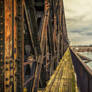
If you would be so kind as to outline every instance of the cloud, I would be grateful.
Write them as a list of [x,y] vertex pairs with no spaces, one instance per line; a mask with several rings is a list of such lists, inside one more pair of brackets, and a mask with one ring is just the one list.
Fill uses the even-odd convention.
[[92,0],[64,0],[64,4],[65,12],[67,27],[68,32],[68,36],[71,42],[71,44],[75,45],[76,43],[76,45],[78,44],[82,45],[80,44],[92,44],[92,40],[91,42],[92,36],[92,10],[91,12],[92,8]]

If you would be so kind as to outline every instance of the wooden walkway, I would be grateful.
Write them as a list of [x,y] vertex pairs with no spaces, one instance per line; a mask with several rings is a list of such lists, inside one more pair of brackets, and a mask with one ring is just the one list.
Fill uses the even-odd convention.
[[78,89],[77,84],[76,75],[74,71],[74,67],[73,66],[70,52],[69,48],[68,48],[64,55],[57,68],[53,75],[51,77],[48,83],[47,82],[47,86],[43,91],[41,90],[37,91],[39,92],[79,92]]

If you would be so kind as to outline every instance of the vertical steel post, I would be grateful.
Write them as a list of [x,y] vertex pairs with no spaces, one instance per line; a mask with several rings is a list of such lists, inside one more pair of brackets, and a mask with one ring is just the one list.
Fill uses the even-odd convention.
[[4,82],[4,86],[5,92],[12,92],[13,88],[13,60],[11,59],[12,57],[12,25],[13,27],[12,22],[12,0],[4,0],[5,2],[5,7],[4,5],[5,9],[5,57],[4,70],[5,68],[4,76],[5,74],[4,79],[5,79]]
[[16,72],[17,80],[17,92],[23,92],[24,88],[24,65],[23,67],[24,59],[24,32],[23,34],[24,28],[23,29],[24,25],[23,27],[24,24],[24,20],[23,22],[24,16],[22,15],[24,15],[23,11],[24,13],[23,4],[24,3],[23,0],[16,0],[16,22],[17,26],[16,24],[17,36],[17,62],[16,60],[17,64],[17,74]]
[[14,18],[13,22],[14,24],[13,33],[13,37],[14,35],[13,40],[15,42],[12,42],[14,47],[13,48],[13,52],[14,56],[13,54],[14,62],[14,92],[18,92],[16,90],[16,75],[15,77],[16,73],[16,68],[17,70],[16,65],[16,61],[15,63],[17,56],[17,38],[16,25],[17,27],[16,22],[16,10],[17,12],[16,7],[16,0],[13,1],[14,5],[13,3],[14,6],[12,7],[15,8],[11,10],[14,11],[13,18]]
[[0,92],[4,92],[4,60],[5,48],[4,50],[5,46],[5,38],[4,40],[5,34],[5,11],[4,4],[4,0],[0,0]]

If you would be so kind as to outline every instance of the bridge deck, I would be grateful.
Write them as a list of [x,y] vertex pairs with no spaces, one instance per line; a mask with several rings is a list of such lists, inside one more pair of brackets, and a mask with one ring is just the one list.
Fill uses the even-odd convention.
[[69,48],[68,48],[64,55],[57,68],[53,75],[51,77],[47,85],[47,86],[44,91],[38,91],[41,92],[79,92],[78,89],[77,85],[76,76],[74,70],[73,63],[72,65],[72,60]]

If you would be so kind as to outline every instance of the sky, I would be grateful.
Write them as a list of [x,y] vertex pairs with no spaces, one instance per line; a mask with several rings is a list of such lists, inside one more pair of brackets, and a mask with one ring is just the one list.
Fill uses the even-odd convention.
[[70,40],[70,45],[92,45],[92,0],[64,0],[64,6],[65,10],[66,22],[68,34],[69,42]]

